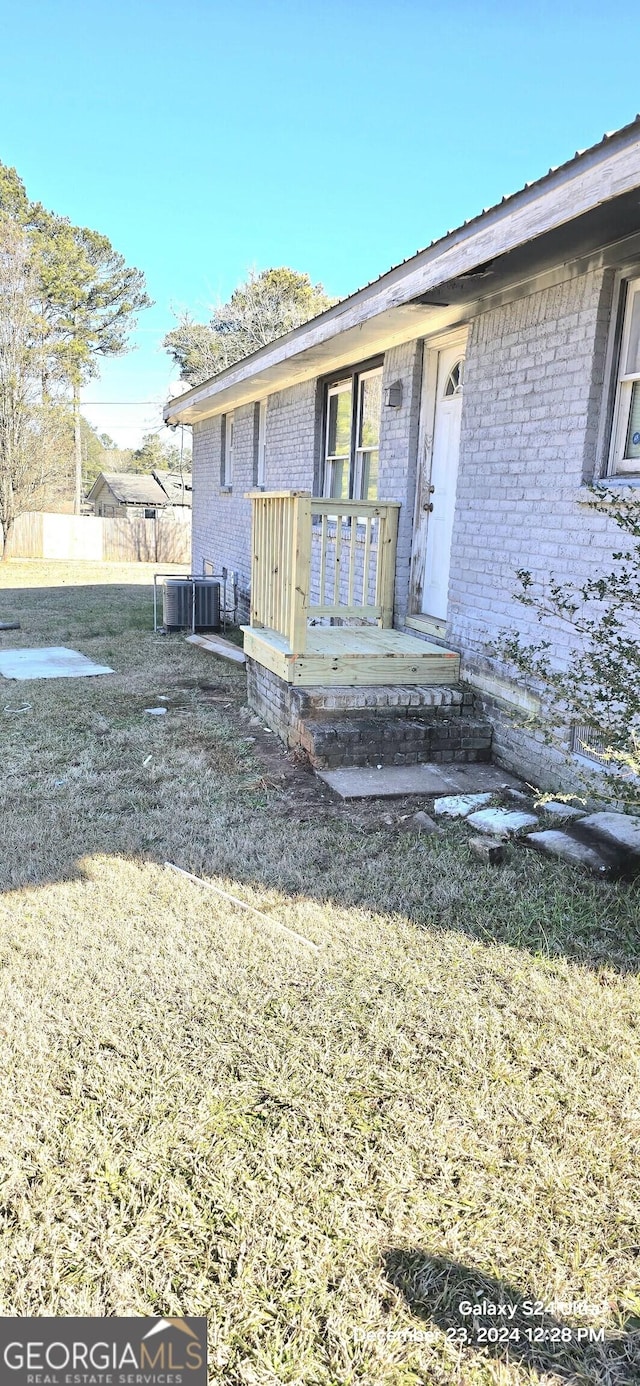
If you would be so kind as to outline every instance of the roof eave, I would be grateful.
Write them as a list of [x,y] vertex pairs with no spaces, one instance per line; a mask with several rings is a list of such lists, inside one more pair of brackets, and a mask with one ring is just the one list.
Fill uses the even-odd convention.
[[640,184],[640,124],[637,120],[573,159],[446,236],[323,313],[165,405],[163,415],[166,423],[195,422],[233,405],[234,395],[247,395],[241,387],[254,377],[265,376],[263,393],[268,393],[272,369],[316,349],[373,319],[408,306],[433,289],[471,271],[482,264],[544,234],[603,203],[632,190]]

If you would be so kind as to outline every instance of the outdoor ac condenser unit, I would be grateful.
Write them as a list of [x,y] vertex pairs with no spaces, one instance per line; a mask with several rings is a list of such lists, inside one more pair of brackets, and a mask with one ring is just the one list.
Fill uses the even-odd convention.
[[192,629],[199,630],[220,630],[220,582],[207,578],[177,578],[170,577],[165,579],[163,586],[163,624],[166,630]]

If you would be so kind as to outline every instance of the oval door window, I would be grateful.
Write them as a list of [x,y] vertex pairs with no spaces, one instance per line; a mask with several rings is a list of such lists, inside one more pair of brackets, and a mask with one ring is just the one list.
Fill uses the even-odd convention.
[[464,368],[464,358],[461,359],[455,363],[448,375],[444,391],[444,397],[451,397],[462,393]]

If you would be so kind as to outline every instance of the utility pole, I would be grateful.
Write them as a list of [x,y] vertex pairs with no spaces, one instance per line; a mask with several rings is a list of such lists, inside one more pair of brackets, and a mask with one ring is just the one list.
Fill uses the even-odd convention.
[[82,461],[82,451],[80,421],[80,388],[78,383],[74,381],[73,390],[73,427],[74,439],[75,475],[74,514],[81,515],[83,494]]

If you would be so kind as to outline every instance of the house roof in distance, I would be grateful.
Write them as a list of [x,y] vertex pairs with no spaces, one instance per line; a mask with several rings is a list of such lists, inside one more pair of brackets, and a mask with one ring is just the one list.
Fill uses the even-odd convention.
[[401,342],[446,329],[465,318],[463,309],[510,284],[525,283],[542,261],[548,268],[627,237],[640,229],[640,115],[631,122],[507,197],[432,243],[316,317],[164,405],[166,423],[194,423],[355,360],[364,359]]
[[190,473],[165,471],[158,469],[153,469],[152,475],[164,491],[171,504],[192,506],[192,477]]
[[88,499],[93,499],[101,482],[106,484],[119,503],[162,506],[170,503],[167,495],[154,476],[134,473],[112,473],[100,472],[88,494]]

